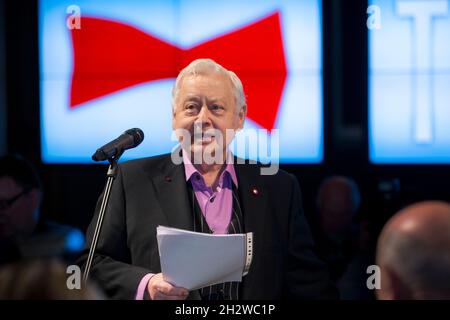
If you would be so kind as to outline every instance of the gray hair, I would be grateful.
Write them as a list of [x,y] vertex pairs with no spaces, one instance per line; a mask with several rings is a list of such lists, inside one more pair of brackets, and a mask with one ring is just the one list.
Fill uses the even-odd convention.
[[175,104],[179,91],[181,84],[182,79],[186,76],[190,75],[191,76],[204,75],[209,74],[213,72],[221,73],[225,75],[230,79],[234,93],[238,112],[246,105],[246,101],[242,83],[238,76],[232,71],[230,71],[225,68],[211,59],[198,59],[193,61],[181,71],[177,77],[174,85],[172,91],[172,107],[173,113],[175,110]]

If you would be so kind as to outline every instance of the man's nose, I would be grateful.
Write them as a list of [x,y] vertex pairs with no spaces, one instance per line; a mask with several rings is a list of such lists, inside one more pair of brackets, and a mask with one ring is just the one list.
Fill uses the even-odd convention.
[[196,121],[197,123],[201,123],[203,127],[204,125],[208,126],[211,125],[210,112],[210,111],[205,103],[201,108]]

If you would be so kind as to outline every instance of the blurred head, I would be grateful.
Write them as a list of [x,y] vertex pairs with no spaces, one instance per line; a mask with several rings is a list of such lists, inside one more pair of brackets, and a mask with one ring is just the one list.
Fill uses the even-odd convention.
[[31,164],[27,161],[19,156],[7,155],[0,158],[0,237],[25,237],[30,235],[34,230],[36,226],[39,214],[39,210],[41,195],[41,185],[37,173]]
[[412,205],[402,210],[393,216],[384,227],[378,241],[377,254],[377,264],[381,270],[381,288],[377,293],[378,299],[450,299],[450,205],[446,203],[437,201],[428,201]]
[[34,261],[25,261],[20,263],[8,265],[0,269],[0,300],[79,300],[102,299],[102,295],[98,289],[90,284],[87,287],[82,285],[80,289],[68,289],[67,282],[69,276],[66,272],[66,266],[58,261],[52,260],[36,260]]
[[[227,134],[227,128],[229,133],[237,131],[243,127],[247,109],[242,84],[234,72],[228,70],[210,59],[199,59],[194,61],[181,71],[176,80],[172,94],[173,119],[172,126],[177,133],[184,150],[189,150],[190,154],[209,153],[214,154],[216,150],[220,150],[225,155],[227,147],[233,139],[234,135]],[[190,136],[180,136],[178,129],[184,129]]]
[[350,228],[360,204],[360,193],[357,185],[352,179],[342,176],[333,176],[326,179],[320,186],[317,198],[317,208],[322,229],[327,234],[337,234],[345,232]]

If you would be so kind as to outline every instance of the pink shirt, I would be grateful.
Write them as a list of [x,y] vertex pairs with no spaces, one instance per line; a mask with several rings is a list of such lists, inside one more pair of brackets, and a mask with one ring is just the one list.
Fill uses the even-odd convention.
[[214,234],[226,234],[228,226],[230,222],[232,213],[233,196],[232,189],[232,182],[237,186],[237,179],[233,163],[233,158],[230,151],[227,156],[226,166],[219,178],[217,189],[213,190],[211,187],[207,186],[201,174],[191,162],[188,156],[183,151],[183,159],[185,171],[186,181],[190,181],[198,203],[209,227]]

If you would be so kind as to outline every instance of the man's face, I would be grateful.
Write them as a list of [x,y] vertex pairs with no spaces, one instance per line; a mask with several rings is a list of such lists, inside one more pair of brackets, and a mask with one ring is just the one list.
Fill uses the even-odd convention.
[[189,146],[191,150],[191,154],[198,154],[211,153],[214,157],[215,150],[220,150],[225,156],[226,148],[233,139],[234,135],[227,134],[228,129],[237,130],[243,127],[246,110],[245,105],[238,113],[235,97],[230,79],[225,74],[215,72],[205,75],[187,76],[182,79],[177,99],[176,98],[172,125],[174,130],[180,129],[184,129],[188,131],[190,135],[190,141],[184,141],[185,137],[180,137],[180,141],[185,149]]
[[[23,236],[27,236],[31,234],[36,226],[37,218],[37,211],[39,204],[39,191],[36,189],[32,189],[28,192],[24,193],[15,200],[15,201],[5,208],[0,207],[0,237]],[[12,199],[23,192],[25,189],[15,182],[15,180],[8,176],[0,177],[0,201]]]

